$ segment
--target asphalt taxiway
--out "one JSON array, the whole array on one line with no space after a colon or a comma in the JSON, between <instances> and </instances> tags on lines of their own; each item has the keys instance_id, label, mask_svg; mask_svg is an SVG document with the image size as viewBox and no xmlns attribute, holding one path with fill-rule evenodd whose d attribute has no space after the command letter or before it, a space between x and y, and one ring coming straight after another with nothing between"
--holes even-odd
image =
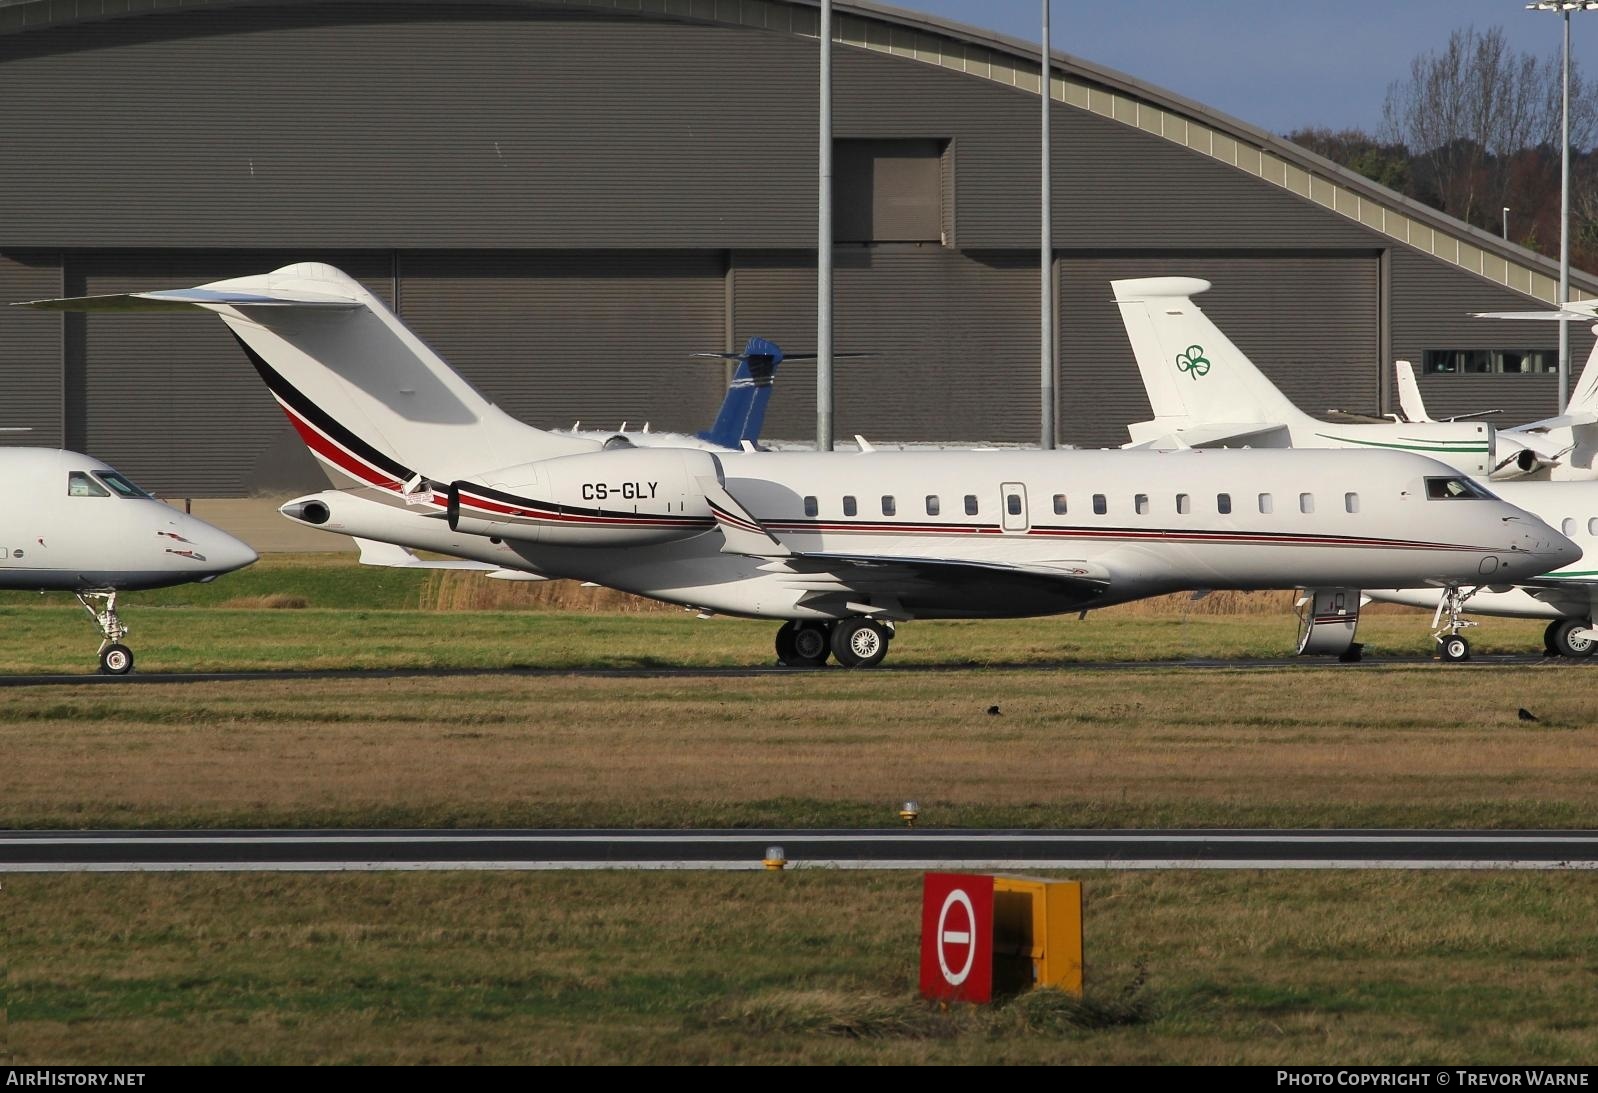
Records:
<instances>
[{"instance_id":1,"label":"asphalt taxiway","mask_svg":"<svg viewBox=\"0 0 1598 1093\"><path fill-rule=\"evenodd\" d=\"M0 833L0 872L76 872L633 869L638 870L762 870L770 847L780 846L790 868L954 870L1075 869L1598 869L1598 831L1271 830L982 830L902 829L597 830L190 830L14 831Z\"/></svg>"}]
</instances>

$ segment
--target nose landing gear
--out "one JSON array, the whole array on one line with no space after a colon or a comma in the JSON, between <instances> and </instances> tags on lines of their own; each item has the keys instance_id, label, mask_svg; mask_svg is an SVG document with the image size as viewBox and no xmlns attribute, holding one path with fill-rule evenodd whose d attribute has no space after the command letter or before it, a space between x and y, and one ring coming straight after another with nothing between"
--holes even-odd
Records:
<instances>
[{"instance_id":1,"label":"nose landing gear","mask_svg":"<svg viewBox=\"0 0 1598 1093\"><path fill-rule=\"evenodd\" d=\"M824 665L830 654L842 666L848 668L868 668L878 666L886 656L892 635L892 628L869 618L853 618L830 623L811 621L791 621L783 624L776 636L776 650L779 663L789 667L817 668Z\"/></svg>"},{"instance_id":2,"label":"nose landing gear","mask_svg":"<svg viewBox=\"0 0 1598 1093\"><path fill-rule=\"evenodd\" d=\"M1440 659L1446 662L1462 662L1470 659L1471 652L1469 642L1461 634L1462 630L1479 624L1463 616L1464 604L1480 590L1479 586L1463 590L1459 587L1450 585L1445 589L1434 615L1433 632ZM1449 617L1447 623L1440 623L1445 611Z\"/></svg>"},{"instance_id":3,"label":"nose landing gear","mask_svg":"<svg viewBox=\"0 0 1598 1093\"><path fill-rule=\"evenodd\" d=\"M100 672L108 674L124 675L132 670L134 663L132 650L122 642L129 628L121 622L116 610L117 591L81 591L75 595L104 636L99 650ZM98 609L95 604L103 601L104 606Z\"/></svg>"}]
</instances>

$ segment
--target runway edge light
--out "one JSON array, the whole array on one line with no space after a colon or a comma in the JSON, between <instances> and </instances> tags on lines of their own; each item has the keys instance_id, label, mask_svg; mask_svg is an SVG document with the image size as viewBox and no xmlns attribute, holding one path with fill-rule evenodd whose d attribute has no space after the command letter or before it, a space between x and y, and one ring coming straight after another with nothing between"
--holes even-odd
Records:
<instances>
[{"instance_id":1,"label":"runway edge light","mask_svg":"<svg viewBox=\"0 0 1598 1093\"><path fill-rule=\"evenodd\" d=\"M1040 987L1056 988L1080 997L1083 990L1082 890L1080 882L1024 877L932 873L924 874L920 974L922 996L943 1002L989 1003L995 994L1013 994Z\"/></svg>"}]
</instances>

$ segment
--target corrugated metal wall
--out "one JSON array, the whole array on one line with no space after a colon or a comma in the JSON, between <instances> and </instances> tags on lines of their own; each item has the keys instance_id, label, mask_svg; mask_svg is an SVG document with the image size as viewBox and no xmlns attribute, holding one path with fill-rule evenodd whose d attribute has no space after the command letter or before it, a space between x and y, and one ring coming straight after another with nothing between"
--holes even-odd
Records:
<instances>
[{"instance_id":1,"label":"corrugated metal wall","mask_svg":"<svg viewBox=\"0 0 1598 1093\"><path fill-rule=\"evenodd\" d=\"M723 370L689 358L691 352L720 350L724 344L725 258L721 253L627 253L599 254L405 254L401 256L401 317L471 382L508 412L538 427L565 429L581 418L585 428L614 429L626 421L635 429L647 421L655 429L694 432L709 426L721 395Z\"/></svg>"},{"instance_id":2,"label":"corrugated metal wall","mask_svg":"<svg viewBox=\"0 0 1598 1093\"><path fill-rule=\"evenodd\" d=\"M1062 256L1059 266L1062 304L1060 318L1061 420L1064 439L1078 444L1112 446L1127 442L1125 423L1147 419L1151 413L1109 284L1112 279L1165 275L1197 276L1212 281L1213 288L1196 301L1229 338L1304 411L1316 416L1331 407L1373 413L1378 410L1379 260L1375 255L1342 255L1283 257L1106 258Z\"/></svg>"},{"instance_id":3,"label":"corrugated metal wall","mask_svg":"<svg viewBox=\"0 0 1598 1093\"><path fill-rule=\"evenodd\" d=\"M81 335L70 339L66 363L68 386L82 400L68 444L113 464L148 489L168 494L224 496L285 486L318 485L325 481L226 327L214 317L198 313L71 315L66 322L78 325ZM285 263L283 256L238 253L199 255L73 255L66 262L67 293L95 295L194 285L223 278L267 271ZM302 256L331 262L355 277L386 302L392 298L388 257L327 254ZM42 325L60 321L56 315L36 313Z\"/></svg>"},{"instance_id":4,"label":"corrugated metal wall","mask_svg":"<svg viewBox=\"0 0 1598 1093\"><path fill-rule=\"evenodd\" d=\"M969 255L934 246L878 246L835 249L835 351L870 353L868 358L838 360L834 379L836 433L843 439L858 431L873 440L921 440L932 439L1018 441L1035 437L1037 414L1037 347L1036 258L1025 254ZM815 349L815 276L813 255L736 253L734 260L734 327L737 341L758 333L797 351ZM768 416L767 436L801 439L815 436L814 366L798 362L783 366Z\"/></svg>"},{"instance_id":5,"label":"corrugated metal wall","mask_svg":"<svg viewBox=\"0 0 1598 1093\"><path fill-rule=\"evenodd\" d=\"M1392 318L1394 355L1413 362L1421 392L1433 418L1499 408L1505 412L1488 419L1501 428L1557 414L1557 376L1536 374L1508 376L1454 375L1426 377L1422 373L1425 349L1487 349L1556 347L1557 324L1548 322L1475 319L1470 313L1485 311L1537 311L1542 305L1468 274L1449 268L1409 248L1395 248L1392 257ZM1589 323L1570 323L1572 390L1594 344Z\"/></svg>"},{"instance_id":6,"label":"corrugated metal wall","mask_svg":"<svg viewBox=\"0 0 1598 1093\"><path fill-rule=\"evenodd\" d=\"M5 306L12 302L60 295L61 273L58 254L0 253L0 376L4 377L3 395L0 399L0 427L30 430L26 432L0 432L0 444L31 446L58 446L62 444L63 398L61 360L63 316Z\"/></svg>"}]
</instances>

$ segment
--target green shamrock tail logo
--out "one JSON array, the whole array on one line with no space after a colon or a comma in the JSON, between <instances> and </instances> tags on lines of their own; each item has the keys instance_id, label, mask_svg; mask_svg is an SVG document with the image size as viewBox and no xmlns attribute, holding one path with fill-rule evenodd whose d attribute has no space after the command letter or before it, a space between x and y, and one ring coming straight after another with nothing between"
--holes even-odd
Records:
<instances>
[{"instance_id":1,"label":"green shamrock tail logo","mask_svg":"<svg viewBox=\"0 0 1598 1093\"><path fill-rule=\"evenodd\" d=\"M1202 346L1192 345L1183 353L1177 356L1176 363L1180 371L1190 374L1196 380L1209 372L1212 363L1204 356Z\"/></svg>"}]
</instances>

